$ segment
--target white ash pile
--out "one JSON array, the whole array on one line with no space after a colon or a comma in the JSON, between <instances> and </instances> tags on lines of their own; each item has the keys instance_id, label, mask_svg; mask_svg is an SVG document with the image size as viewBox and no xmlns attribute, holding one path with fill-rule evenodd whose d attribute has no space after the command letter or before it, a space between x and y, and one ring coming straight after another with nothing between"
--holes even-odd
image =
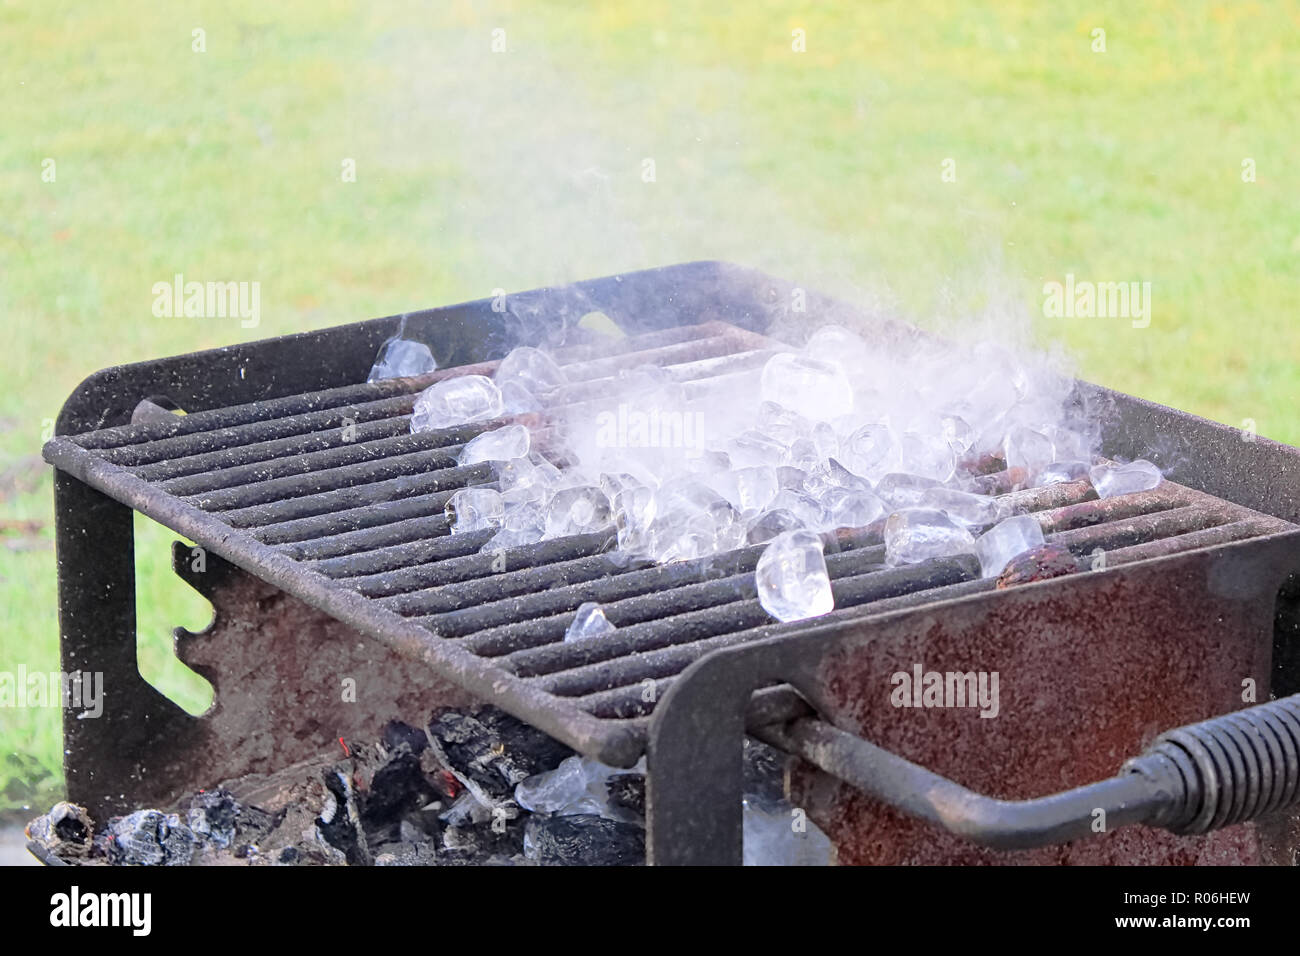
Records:
<instances>
[{"instance_id":1,"label":"white ash pile","mask_svg":"<svg viewBox=\"0 0 1300 956\"><path fill-rule=\"evenodd\" d=\"M264 777L234 781L199 793L168 811L148 807L96 824L83 808L63 802L29 824L26 835L45 857L73 865L637 865L645 862L645 768L619 770L583 757L539 731L491 706L470 712L449 709L436 712L425 729L391 721L376 744L353 748L344 760L307 762ZM781 798L781 755L761 743L746 740L746 861L753 864L829 863L829 841L812 826L797 834L789 827L790 809Z\"/></svg>"},{"instance_id":2,"label":"white ash pile","mask_svg":"<svg viewBox=\"0 0 1300 956\"><path fill-rule=\"evenodd\" d=\"M756 353L743 369L705 378L692 365L628 367L594 382L535 347L516 348L490 377L469 375L439 381L419 395L410 427L416 432L539 412L548 425L535 431L513 422L486 431L463 447L461 464L493 462L495 481L456 492L446 506L453 533L495 531L483 550L490 552L608 528L616 528L618 552L629 561L661 563L697 559L751 545L768 544L755 570L758 600L772 617L786 622L825 614L834 608L834 594L823 553L828 531L879 526L887 565L899 566L967 553L977 555L984 577L997 577L1014 557L1044 544L1036 519L1015 513L999 494L1087 477L1101 498L1150 489L1162 479L1151 462L1098 463L1096 426L1067 409L1068 384L1040 358L1022 358L988 342L966 349L918 335L903 344L875 347L839 325L817 330L803 348ZM609 633L619 624L584 606L565 639Z\"/></svg>"}]
</instances>

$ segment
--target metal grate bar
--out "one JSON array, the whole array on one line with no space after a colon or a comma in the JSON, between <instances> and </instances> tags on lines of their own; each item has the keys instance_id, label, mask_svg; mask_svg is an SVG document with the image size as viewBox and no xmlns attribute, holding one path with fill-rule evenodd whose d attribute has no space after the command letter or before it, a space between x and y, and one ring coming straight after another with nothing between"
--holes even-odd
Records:
<instances>
[{"instance_id":1,"label":"metal grate bar","mask_svg":"<svg viewBox=\"0 0 1300 956\"><path fill-rule=\"evenodd\" d=\"M135 466L134 473L145 480L162 483L172 479L203 475L208 472L253 465L278 459L293 461L296 457L345 445L344 429L341 427L232 448L223 448L186 457L163 459L152 464ZM354 440L358 443L369 443L379 440L410 435L408 421L403 418L387 418L356 424Z\"/></svg>"},{"instance_id":2,"label":"metal grate bar","mask_svg":"<svg viewBox=\"0 0 1300 956\"><path fill-rule=\"evenodd\" d=\"M369 527L286 543L278 545L279 550L288 557L303 561L326 560L384 550L389 547L448 535L448 523L441 510L435 509L436 513ZM484 531L457 535L467 554L476 551L496 532Z\"/></svg>"},{"instance_id":3,"label":"metal grate bar","mask_svg":"<svg viewBox=\"0 0 1300 956\"><path fill-rule=\"evenodd\" d=\"M481 581L488 578L499 579L501 573L496 569L503 565L517 569L530 569L602 554L610 550L616 541L613 531L609 530L548 540L496 554L484 553L360 577L345 578L340 582L351 589L373 598L392 597L417 588L425 587L434 582L444 585L468 581Z\"/></svg>"},{"instance_id":4,"label":"metal grate bar","mask_svg":"<svg viewBox=\"0 0 1300 956\"><path fill-rule=\"evenodd\" d=\"M460 489L468 485L490 482L494 477L492 466L487 462L473 465L450 467L422 473L407 475L350 488L344 488L215 513L220 520L238 528L260 527L303 518L316 517L410 497Z\"/></svg>"},{"instance_id":5,"label":"metal grate bar","mask_svg":"<svg viewBox=\"0 0 1300 956\"><path fill-rule=\"evenodd\" d=\"M309 566L314 570L336 580L377 574L413 565L430 564L475 555L495 533L492 529L449 536L445 519L439 519L433 527L441 526L441 535L427 534L416 540L350 554L309 562Z\"/></svg>"},{"instance_id":6,"label":"metal grate bar","mask_svg":"<svg viewBox=\"0 0 1300 956\"><path fill-rule=\"evenodd\" d=\"M403 454L425 452L430 466L441 467L453 463L464 445L460 443L448 443L446 435L440 432L409 433L409 426L400 432L372 440L357 434L352 441L345 440L341 429L333 437L330 445L321 449L303 448L300 441L298 450L267 458L245 458L238 463L220 464L195 473L158 480L159 487L181 498L260 482L265 482Z\"/></svg>"},{"instance_id":7,"label":"metal grate bar","mask_svg":"<svg viewBox=\"0 0 1300 956\"><path fill-rule=\"evenodd\" d=\"M444 378L455 375L492 374L499 362L490 361L446 368L415 377L344 386L274 399L194 412L168 421L157 421L119 426L67 437L84 449L109 450L208 431L224 430L252 423L263 423L278 419L292 419L357 403L368 404L397 397L412 401L415 393ZM559 364L583 362L631 350L652 349L684 341L715 336L724 331L736 335L737 342L748 342L758 338L725 323L710 321L584 345L568 346L558 353ZM128 463L106 455L105 459L119 465Z\"/></svg>"},{"instance_id":8,"label":"metal grate bar","mask_svg":"<svg viewBox=\"0 0 1300 956\"><path fill-rule=\"evenodd\" d=\"M250 529L250 533L262 543L276 545L304 542L406 521L415 518L442 517L447 499L458 489L450 489L430 494L415 495L398 500L373 504L367 504L322 515L286 521L267 527Z\"/></svg>"}]
</instances>

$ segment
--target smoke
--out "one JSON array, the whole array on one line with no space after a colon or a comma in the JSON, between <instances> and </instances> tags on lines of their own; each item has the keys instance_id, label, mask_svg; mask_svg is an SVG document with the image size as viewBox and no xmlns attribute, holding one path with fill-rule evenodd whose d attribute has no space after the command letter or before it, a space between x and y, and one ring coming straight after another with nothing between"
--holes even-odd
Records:
<instances>
[{"instance_id":1,"label":"smoke","mask_svg":"<svg viewBox=\"0 0 1300 956\"><path fill-rule=\"evenodd\" d=\"M792 284L763 308L773 348L800 356L784 373L761 348L734 368L714 369L711 354L663 370L635 365L601 373L599 395L556 409L572 468L566 483L600 484L602 475L631 474L643 486L702 483L742 510L734 472L748 468L793 468L811 475L832 459L872 483L899 472L960 484L975 476L979 458L1000 457L1033 473L1054 460L1089 458L1096 445L1095 427L1068 405L1070 367L1060 352L1038 347L1024 289L993 250L977 274L934 275L933 310L907 315L888 281L863 281L882 272L879 264L859 259L851 238L871 225L841 216L842 244L812 225L811 184L775 191L761 175L747 138L744 91L717 82L696 97L669 99L635 70L628 76L588 73L589 60L566 61L526 16L513 14L499 24L464 10L462 22L387 35L376 53L408 79L385 103L357 105L391 151L387 163L426 169L429 246L468 299L701 259L717 259L754 267ZM556 348L562 341L537 335L551 317L529 313L527 303L509 309L521 340ZM957 225L976 247L999 250L1003 241L959 217ZM851 396L828 411L816 407L834 394ZM831 293L850 307L841 311L816 293ZM940 336L910 334L897 320ZM800 169L784 180L798 184Z\"/></svg>"}]
</instances>

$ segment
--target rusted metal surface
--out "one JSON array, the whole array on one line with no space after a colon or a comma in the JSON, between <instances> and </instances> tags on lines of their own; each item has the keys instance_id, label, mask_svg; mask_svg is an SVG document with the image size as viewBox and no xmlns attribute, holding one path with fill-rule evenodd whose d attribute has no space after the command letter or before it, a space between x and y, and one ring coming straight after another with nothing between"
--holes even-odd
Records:
<instances>
[{"instance_id":1,"label":"rusted metal surface","mask_svg":"<svg viewBox=\"0 0 1300 956\"><path fill-rule=\"evenodd\" d=\"M277 588L208 554L200 571L189 548L177 542L173 553L176 572L214 605L212 625L197 634L177 628L176 651L178 658L214 685L214 705L199 719L204 741L201 766L189 769L181 792L251 773L268 773L301 760L339 750L338 740L368 739L389 720L428 713L441 706L472 708L480 702L462 689L438 677L417 661L397 654Z\"/></svg>"},{"instance_id":2,"label":"rusted metal surface","mask_svg":"<svg viewBox=\"0 0 1300 956\"><path fill-rule=\"evenodd\" d=\"M1001 850L1023 850L1084 840L1136 824L1163 828L1174 834L1200 834L1241 823L1266 820L1300 808L1300 697L1299 693L1163 732L1141 755L1126 761L1115 776L1060 792L1018 800L1000 799L976 792L823 721L805 716L775 725L750 727L759 738L798 757L882 804L976 844Z\"/></svg>"},{"instance_id":3,"label":"rusted metal surface","mask_svg":"<svg viewBox=\"0 0 1300 956\"><path fill-rule=\"evenodd\" d=\"M1045 584L1019 588L993 599L982 597L864 631L822 659L824 719L977 792L1021 801L1108 778L1166 728L1243 708L1243 682L1253 682L1258 699L1267 699L1271 667L1273 599L1281 582L1278 563L1241 560L1241 545L1225 551L1184 555L1111 573L1073 575L1068 591ZM1006 853L980 847L906 817L801 762L790 774L791 798L831 835L842 863L1263 863L1271 855L1251 824L1197 837L1177 837L1162 831L1115 832L1058 847ZM999 673L999 715L984 719L972 708L902 708L891 705L892 674L911 674L918 663L926 671Z\"/></svg>"},{"instance_id":4,"label":"rusted metal surface","mask_svg":"<svg viewBox=\"0 0 1300 956\"><path fill-rule=\"evenodd\" d=\"M427 713L439 706L473 707L478 701L460 688L437 677L418 662L399 655L271 585L232 566L214 554L194 555L188 545L176 542L173 555L176 572L213 604L213 622L200 633L176 628L176 657L213 685L214 705L200 717L181 711L145 683L135 691L143 701L154 701L165 723L159 731L159 715L113 709L115 731L142 736L121 741L81 733L69 740L69 798L86 806L97 820L140 805L166 806L179 797L227 779L275 771L298 761L336 754L343 740L369 739L387 720ZM91 731L109 729L93 721L83 721Z\"/></svg>"}]
</instances>

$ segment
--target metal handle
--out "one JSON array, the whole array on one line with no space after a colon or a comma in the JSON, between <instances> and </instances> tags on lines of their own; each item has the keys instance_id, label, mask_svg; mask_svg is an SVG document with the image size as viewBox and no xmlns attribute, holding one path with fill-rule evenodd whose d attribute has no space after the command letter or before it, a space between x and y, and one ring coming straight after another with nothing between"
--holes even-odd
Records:
<instances>
[{"instance_id":1,"label":"metal handle","mask_svg":"<svg viewBox=\"0 0 1300 956\"><path fill-rule=\"evenodd\" d=\"M1162 827L1178 834L1196 834L1246 821L1300 803L1300 694L1165 732L1140 756L1126 762L1116 777L1049 796L1021 801L1000 800L980 794L817 719L802 718L786 724L750 728L753 734L898 809L979 844L1005 850L1033 848L1077 839L1136 823Z\"/></svg>"}]
</instances>

